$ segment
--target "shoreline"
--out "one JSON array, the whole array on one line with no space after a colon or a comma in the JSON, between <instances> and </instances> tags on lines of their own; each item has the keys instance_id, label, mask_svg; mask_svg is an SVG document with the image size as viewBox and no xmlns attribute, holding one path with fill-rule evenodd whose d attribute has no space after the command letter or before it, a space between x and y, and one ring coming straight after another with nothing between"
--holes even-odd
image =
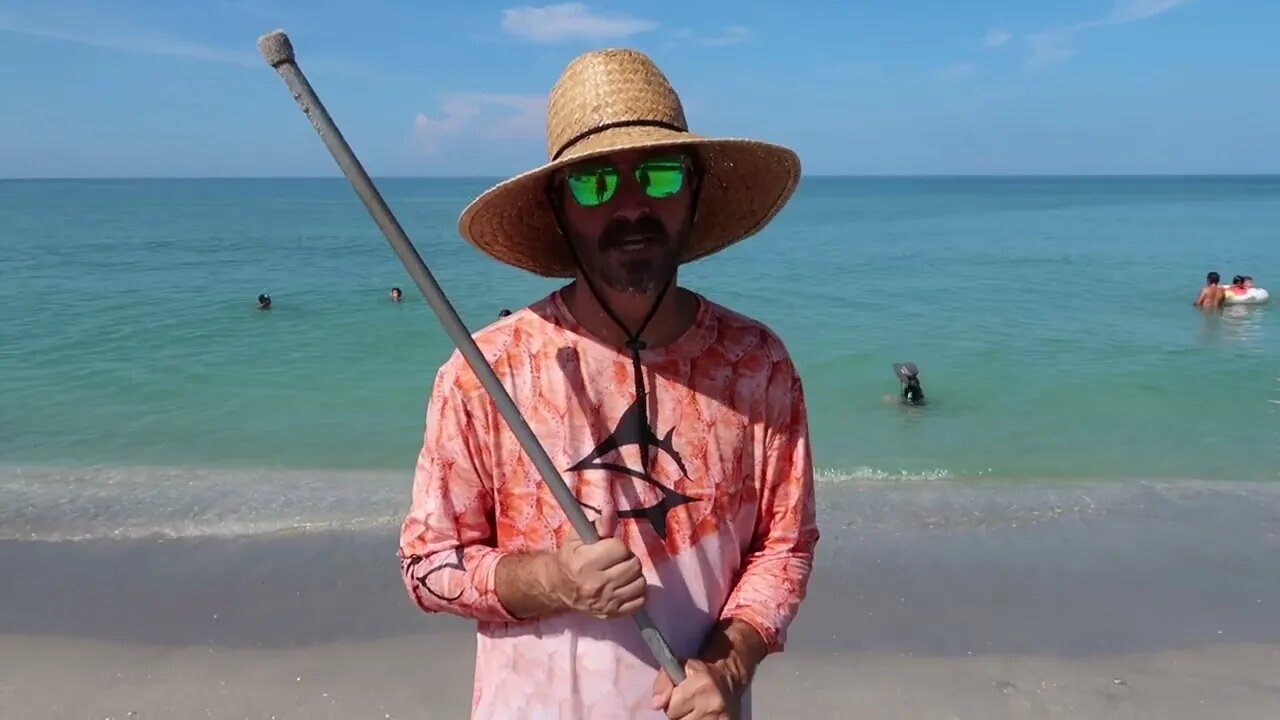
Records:
<instances>
[{"instance_id":1,"label":"shoreline","mask_svg":"<svg viewBox=\"0 0 1280 720\"><path fill-rule=\"evenodd\" d=\"M852 492L825 499L822 542L808 597L790 630L787 651L764 661L753 687L756 717L804 717L987 718L1275 717L1280 706L1280 505L1245 493L1133 492L1046 517L1033 508L1062 499L1006 486L980 495L902 491L915 499L906 513L892 492ZM0 591L0 711L2 717L261 717L467 717L474 657L474 626L459 617L426 615L414 608L400 582L392 528L374 531L289 533L264 536L72 541L0 541L0 574L21 580Z\"/></svg>"},{"instance_id":2,"label":"shoreline","mask_svg":"<svg viewBox=\"0 0 1280 720\"><path fill-rule=\"evenodd\" d=\"M397 530L407 506L413 471L192 466L26 465L0 465L0 494L8 500L0 509L0 541L46 542L204 538L268 538L302 534L387 532ZM932 529L949 525L1041 522L1119 512L1168 514L1178 512L1183 503L1195 502L1215 513L1246 511L1280 513L1280 480L1219 480L1138 477L1129 479L958 477L941 474L896 474L865 469L846 470L821 468L815 472L821 523L872 529Z\"/></svg>"}]
</instances>

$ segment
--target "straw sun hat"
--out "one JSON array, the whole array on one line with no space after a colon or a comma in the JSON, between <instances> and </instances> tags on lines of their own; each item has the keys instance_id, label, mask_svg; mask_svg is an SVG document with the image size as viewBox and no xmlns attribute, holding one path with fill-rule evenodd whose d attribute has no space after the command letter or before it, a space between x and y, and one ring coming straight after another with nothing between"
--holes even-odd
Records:
<instances>
[{"instance_id":1,"label":"straw sun hat","mask_svg":"<svg viewBox=\"0 0 1280 720\"><path fill-rule=\"evenodd\" d=\"M547 277L573 277L577 266L567 243L561 237L545 190L555 170L584 160L618 151L677 146L693 147L705 172L691 236L679 259L683 263L710 255L761 230L793 195L799 179L801 161L789 148L749 139L702 137L689 132L680 99L665 76L647 55L633 50L613 49L586 53L571 61L550 93L547 109L548 163L496 185L475 199L460 215L459 231L463 238L499 261Z\"/></svg>"}]
</instances>

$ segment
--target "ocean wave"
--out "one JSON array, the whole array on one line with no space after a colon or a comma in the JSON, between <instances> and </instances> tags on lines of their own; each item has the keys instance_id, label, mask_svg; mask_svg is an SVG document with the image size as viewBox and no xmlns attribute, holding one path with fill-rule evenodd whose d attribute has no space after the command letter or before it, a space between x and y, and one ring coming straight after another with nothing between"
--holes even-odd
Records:
<instances>
[{"instance_id":1,"label":"ocean wave","mask_svg":"<svg viewBox=\"0 0 1280 720\"><path fill-rule=\"evenodd\" d=\"M820 483L829 483L836 484L871 480L878 481L930 481L951 479L954 477L951 472L945 469L938 469L914 472L905 470L892 471L862 466L851 470L831 468L827 469L815 469L815 482Z\"/></svg>"},{"instance_id":2,"label":"ocean wave","mask_svg":"<svg viewBox=\"0 0 1280 720\"><path fill-rule=\"evenodd\" d=\"M201 468L193 467L0 467L0 540L71 541L114 539L230 538L270 534L375 531L395 534L408 506L411 472ZM863 467L846 470L833 468L816 470L820 523L829 530L853 529L860 532L1033 526L1047 522L1078 521L1103 515L1175 520L1184 511L1261 512L1280 519L1280 483L1139 480L1075 482L957 478L944 469L922 472L892 471Z\"/></svg>"},{"instance_id":3,"label":"ocean wave","mask_svg":"<svg viewBox=\"0 0 1280 720\"><path fill-rule=\"evenodd\" d=\"M0 493L7 501L0 509L0 539L64 541L73 540L199 537L232 537L274 533L369 529L398 524L407 505L411 477L410 473L265 469L239 469L149 466L60 468L34 467L0 468Z\"/></svg>"}]
</instances>

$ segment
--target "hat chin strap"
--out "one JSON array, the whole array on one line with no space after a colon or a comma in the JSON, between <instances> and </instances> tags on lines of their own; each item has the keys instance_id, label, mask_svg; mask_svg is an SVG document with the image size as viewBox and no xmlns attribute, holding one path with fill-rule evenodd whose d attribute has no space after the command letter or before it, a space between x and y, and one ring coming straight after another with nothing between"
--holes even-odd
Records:
<instances>
[{"instance_id":1,"label":"hat chin strap","mask_svg":"<svg viewBox=\"0 0 1280 720\"><path fill-rule=\"evenodd\" d=\"M653 303L637 329L633 332L622 321L599 293L566 231L561 211L552 193L548 192L552 212L559 234L566 244L581 277L599 306L627 337L625 344L630 353L635 383L636 401L639 407L639 424L638 433L641 455L641 471L645 478L649 478L650 439L647 399L640 354L646 345L641 335L652 320L674 281L676 274L674 270L664 283ZM690 228L696 223L698 206L701 193L701 181L692 198L692 218Z\"/></svg>"},{"instance_id":2,"label":"hat chin strap","mask_svg":"<svg viewBox=\"0 0 1280 720\"><path fill-rule=\"evenodd\" d=\"M561 225L560 231L579 270L579 274L600 307L627 337L625 344L630 353L635 384L636 401L639 407L639 417L640 427L637 434L640 440L641 460L641 471L645 477L649 478L650 433L646 431L649 426L647 411L647 395L644 382L640 351L646 348L646 344L641 335L652 320L674 280L675 271L668 277L643 320L635 331L630 330L609 306L597 289L568 236ZM556 212L556 223L560 226L560 216Z\"/></svg>"}]
</instances>

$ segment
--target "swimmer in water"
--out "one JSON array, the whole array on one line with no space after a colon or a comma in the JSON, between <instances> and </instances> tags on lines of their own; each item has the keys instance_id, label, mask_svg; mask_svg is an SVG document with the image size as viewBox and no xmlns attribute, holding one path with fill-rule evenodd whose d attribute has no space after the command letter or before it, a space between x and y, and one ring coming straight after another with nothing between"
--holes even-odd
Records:
<instances>
[{"instance_id":1,"label":"swimmer in water","mask_svg":"<svg viewBox=\"0 0 1280 720\"><path fill-rule=\"evenodd\" d=\"M259 295L257 299L258 304L257 309L264 310L270 309L272 301L270 296L264 293Z\"/></svg>"},{"instance_id":2,"label":"swimmer in water","mask_svg":"<svg viewBox=\"0 0 1280 720\"><path fill-rule=\"evenodd\" d=\"M902 384L901 398L903 402L913 405L925 405L925 397L919 379L919 372L917 366L913 363L906 363L895 363L893 367L895 374Z\"/></svg>"},{"instance_id":3,"label":"swimmer in water","mask_svg":"<svg viewBox=\"0 0 1280 720\"><path fill-rule=\"evenodd\" d=\"M1232 278L1232 283L1225 291L1237 296L1244 295L1248 292L1246 285L1246 277L1242 275L1237 275Z\"/></svg>"},{"instance_id":4,"label":"swimmer in water","mask_svg":"<svg viewBox=\"0 0 1280 720\"><path fill-rule=\"evenodd\" d=\"M499 312L498 317L500 318L508 316L512 314L511 310L505 308Z\"/></svg>"},{"instance_id":5,"label":"swimmer in water","mask_svg":"<svg viewBox=\"0 0 1280 720\"><path fill-rule=\"evenodd\" d=\"M1220 283L1220 276L1216 271L1212 271L1207 274L1205 287L1202 288L1194 304L1198 308L1210 308L1214 309L1221 308L1225 299L1225 292Z\"/></svg>"},{"instance_id":6,"label":"swimmer in water","mask_svg":"<svg viewBox=\"0 0 1280 720\"><path fill-rule=\"evenodd\" d=\"M400 287L393 287L390 292L390 296L393 302L397 303L401 301L402 297L402 293Z\"/></svg>"}]
</instances>

